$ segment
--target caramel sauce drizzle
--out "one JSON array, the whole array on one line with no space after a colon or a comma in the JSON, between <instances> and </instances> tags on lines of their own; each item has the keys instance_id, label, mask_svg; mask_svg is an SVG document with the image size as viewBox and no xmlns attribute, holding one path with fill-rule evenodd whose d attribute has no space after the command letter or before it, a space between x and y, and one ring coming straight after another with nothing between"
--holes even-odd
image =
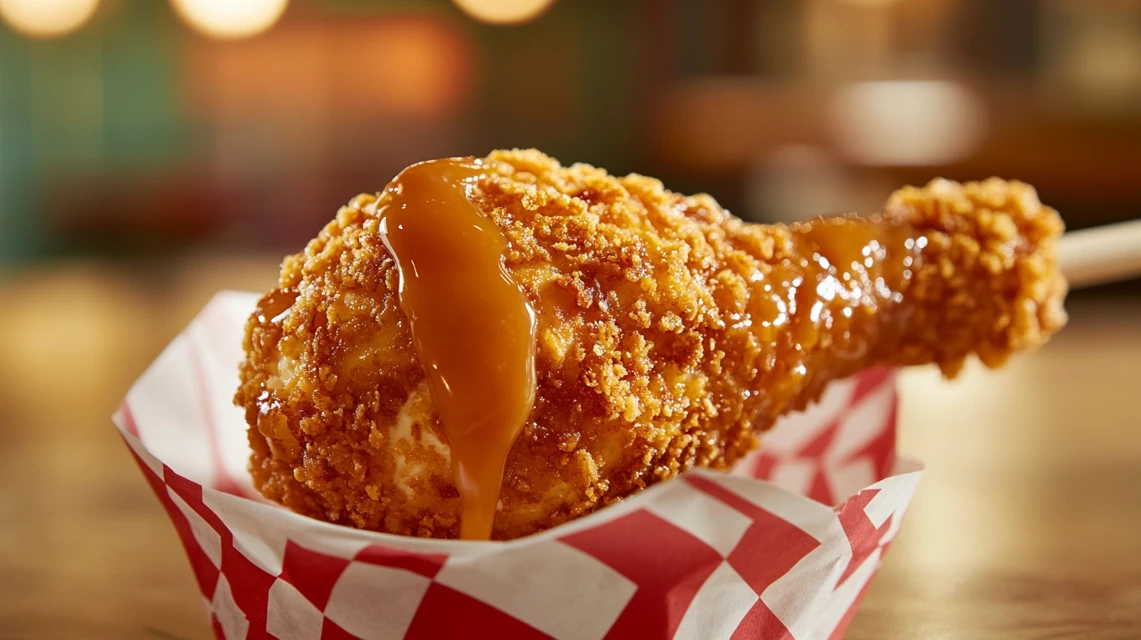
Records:
<instances>
[{"instance_id":1,"label":"caramel sauce drizzle","mask_svg":"<svg viewBox=\"0 0 1141 640\"><path fill-rule=\"evenodd\" d=\"M507 241L491 219L471 201L470 192L487 168L477 159L442 159L409 166L387 186L377 205L382 240L397 263L400 276L399 294L401 306L410 320L414 345L427 377L429 387L451 450L453 476L462 502L461 539L490 539L507 456L532 408L537 384L534 363L536 320L530 303L503 266Z\"/></svg>"}]
</instances>

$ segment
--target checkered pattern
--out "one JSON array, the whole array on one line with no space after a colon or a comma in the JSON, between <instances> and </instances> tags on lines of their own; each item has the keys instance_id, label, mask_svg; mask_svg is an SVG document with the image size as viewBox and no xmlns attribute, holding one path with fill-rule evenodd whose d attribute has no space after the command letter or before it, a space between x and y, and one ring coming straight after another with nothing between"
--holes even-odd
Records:
<instances>
[{"instance_id":1,"label":"checkered pattern","mask_svg":"<svg viewBox=\"0 0 1141 640\"><path fill-rule=\"evenodd\" d=\"M765 480L828 505L837 504L861 488L889 475L895 464L895 430L897 399L892 371L876 368L851 379L833 382L818 401L804 412L787 416L765 437L763 446L739 462L732 473Z\"/></svg>"},{"instance_id":2,"label":"checkered pattern","mask_svg":"<svg viewBox=\"0 0 1141 640\"><path fill-rule=\"evenodd\" d=\"M826 505L836 493L816 493L813 500L770 482L700 470L652 488L624 502L538 535L503 544L415 539L355 530L312 520L254 498L245 466L244 420L228 401L241 328L254 299L246 294L221 294L135 384L114 420L184 545L218 638L279 638L283 640L362 638L833 638L840 637L897 527L918 480L918 471L888 476L895 404L890 375L872 373L831 392L800 427L813 435L781 435L788 425L773 432L779 446L770 463L756 457L747 471L799 478L800 485L838 491L870 468L874 481L835 508ZM786 465L803 465L809 472L777 472Z\"/></svg>"}]
</instances>

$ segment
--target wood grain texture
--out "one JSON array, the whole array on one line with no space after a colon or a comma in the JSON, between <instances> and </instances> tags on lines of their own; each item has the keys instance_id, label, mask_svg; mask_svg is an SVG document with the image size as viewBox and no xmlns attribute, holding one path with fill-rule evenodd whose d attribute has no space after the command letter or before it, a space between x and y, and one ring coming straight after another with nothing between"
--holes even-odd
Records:
<instances>
[{"instance_id":1,"label":"wood grain texture","mask_svg":"<svg viewBox=\"0 0 1141 640\"><path fill-rule=\"evenodd\" d=\"M958 382L946 383L930 370L909 371L902 377L901 452L922 459L928 469L901 530L850 629L849 639L1066 638L1141 638L1141 307L1074 308L1072 324L1040 352L1013 359L1005 369L991 373L972 366Z\"/></svg>"},{"instance_id":2,"label":"wood grain texture","mask_svg":"<svg viewBox=\"0 0 1141 640\"><path fill-rule=\"evenodd\" d=\"M928 469L908 517L847 636L851 639L1064 638L1141 638L1141 310L1141 304L1074 308L1072 324L1053 343L995 373L971 366L957 382L944 383L934 370L909 371L902 378L901 451L924 461ZM267 289L275 278L275 260L193 261L175 269L126 271L76 264L0 277L0 471L0 638L209 639L203 604L173 531L108 418L129 384L218 288Z\"/></svg>"}]
</instances>

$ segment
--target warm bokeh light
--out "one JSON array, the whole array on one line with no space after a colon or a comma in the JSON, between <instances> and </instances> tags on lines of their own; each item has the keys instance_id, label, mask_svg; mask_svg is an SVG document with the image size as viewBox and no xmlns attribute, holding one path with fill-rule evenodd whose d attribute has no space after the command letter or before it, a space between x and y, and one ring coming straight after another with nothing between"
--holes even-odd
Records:
<instances>
[{"instance_id":1,"label":"warm bokeh light","mask_svg":"<svg viewBox=\"0 0 1141 640\"><path fill-rule=\"evenodd\" d=\"M0 0L0 17L15 30L31 37L57 37L74 31L86 23L94 15L100 0Z\"/></svg>"},{"instance_id":2,"label":"warm bokeh light","mask_svg":"<svg viewBox=\"0 0 1141 640\"><path fill-rule=\"evenodd\" d=\"M523 23L534 19L540 15L553 4L555 0L453 0L457 7L474 19L484 23L504 25Z\"/></svg>"},{"instance_id":3,"label":"warm bokeh light","mask_svg":"<svg viewBox=\"0 0 1141 640\"><path fill-rule=\"evenodd\" d=\"M840 150L852 161L870 166L931 166L962 160L977 149L985 134L986 116L983 106L975 94L962 85L946 81L885 81L853 83L840 90L830 104L830 122Z\"/></svg>"},{"instance_id":4,"label":"warm bokeh light","mask_svg":"<svg viewBox=\"0 0 1141 640\"><path fill-rule=\"evenodd\" d=\"M354 122L408 118L426 122L459 112L472 85L473 49L465 33L451 22L425 17L358 18L351 23L336 21L296 21L256 38L220 47L204 40L186 48L187 78L186 94L194 108L226 121L243 122L251 118L264 122L278 117L304 134L302 123ZM241 154L247 151L248 144L240 139L235 144Z\"/></svg>"},{"instance_id":5,"label":"warm bokeh light","mask_svg":"<svg viewBox=\"0 0 1141 640\"><path fill-rule=\"evenodd\" d=\"M227 39L245 38L263 32L277 22L288 4L288 0L171 0L176 11L193 27L207 35L218 38Z\"/></svg>"},{"instance_id":6,"label":"warm bokeh light","mask_svg":"<svg viewBox=\"0 0 1141 640\"><path fill-rule=\"evenodd\" d=\"M900 2L900 0L843 0L841 1L847 4L870 8L887 8Z\"/></svg>"}]
</instances>

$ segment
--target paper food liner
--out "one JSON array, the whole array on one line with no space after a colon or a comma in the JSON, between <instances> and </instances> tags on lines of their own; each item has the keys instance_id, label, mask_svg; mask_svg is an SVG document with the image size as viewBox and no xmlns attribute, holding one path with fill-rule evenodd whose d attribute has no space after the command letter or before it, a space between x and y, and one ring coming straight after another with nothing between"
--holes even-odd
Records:
<instances>
[{"instance_id":1,"label":"paper food liner","mask_svg":"<svg viewBox=\"0 0 1141 640\"><path fill-rule=\"evenodd\" d=\"M832 385L817 405L785 420L766 436L762 449L740 463L732 475L697 469L587 516L536 535L507 542L426 540L351 529L298 515L257 497L247 470L249 452L243 412L231 403L244 324L256 301L255 294L221 292L171 344L128 393L114 419L147 480L170 517L188 555L218 639L443 638L840 638L895 533L921 474L917 465L894 460L896 394L891 373L880 369Z\"/></svg>"}]
</instances>

